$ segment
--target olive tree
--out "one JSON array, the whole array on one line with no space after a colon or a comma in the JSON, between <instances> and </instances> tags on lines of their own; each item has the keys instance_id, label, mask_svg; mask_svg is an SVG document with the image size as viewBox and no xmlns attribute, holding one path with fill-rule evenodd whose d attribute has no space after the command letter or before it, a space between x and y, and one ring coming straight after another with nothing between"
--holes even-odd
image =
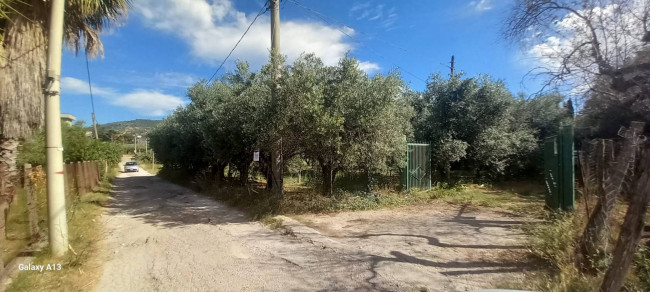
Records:
<instances>
[{"instance_id":1,"label":"olive tree","mask_svg":"<svg viewBox=\"0 0 650 292\"><path fill-rule=\"evenodd\" d=\"M476 78L463 78L461 74L446 80L438 74L432 76L424 93L414 101L421 116L415 120L416 140L430 142L433 150L432 165L437 169L438 179L449 180L449 173L454 162L462 169L470 171L479 177L485 176L494 177L501 175L536 148L536 142L533 129L526 123L517 119L515 108L516 101L502 82L492 80L486 76L480 76Z\"/></svg>"}]
</instances>

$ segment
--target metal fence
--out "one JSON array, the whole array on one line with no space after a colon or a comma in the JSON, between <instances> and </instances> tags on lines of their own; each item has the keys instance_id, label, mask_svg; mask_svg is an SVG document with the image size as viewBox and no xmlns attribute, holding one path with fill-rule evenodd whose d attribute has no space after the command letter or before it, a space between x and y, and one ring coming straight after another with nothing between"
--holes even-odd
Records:
<instances>
[{"instance_id":1,"label":"metal fence","mask_svg":"<svg viewBox=\"0 0 650 292\"><path fill-rule=\"evenodd\" d=\"M408 190L412 188L427 189L431 189L431 159L430 155L431 151L429 144L415 143L407 143L407 163L402 172L402 186L404 190Z\"/></svg>"},{"instance_id":2,"label":"metal fence","mask_svg":"<svg viewBox=\"0 0 650 292\"><path fill-rule=\"evenodd\" d=\"M574 190L574 180L575 176L574 169L574 150L573 135L574 131L572 125L565 125L560 127L560 131L558 136L549 137L544 140L544 179L547 190L546 201L546 205L552 209L573 210L575 193Z\"/></svg>"}]
</instances>

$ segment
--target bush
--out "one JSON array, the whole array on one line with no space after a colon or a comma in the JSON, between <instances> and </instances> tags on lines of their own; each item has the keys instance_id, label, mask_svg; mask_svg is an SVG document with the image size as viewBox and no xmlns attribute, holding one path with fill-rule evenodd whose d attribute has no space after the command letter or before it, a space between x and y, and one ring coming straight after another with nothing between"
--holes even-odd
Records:
<instances>
[{"instance_id":1,"label":"bush","mask_svg":"<svg viewBox=\"0 0 650 292\"><path fill-rule=\"evenodd\" d=\"M532 253L544 261L553 268L559 270L568 265L572 265L573 261L573 252L575 245L576 239L579 235L579 229L574 227L582 225L576 225L578 219L574 216L570 214L558 214L548 222L534 224L529 226L525 229L529 235L528 247Z\"/></svg>"},{"instance_id":2,"label":"bush","mask_svg":"<svg viewBox=\"0 0 650 292\"><path fill-rule=\"evenodd\" d=\"M636 275L639 280L639 284L638 282L639 288L643 291L650 291L650 243L646 243L648 244L641 245L635 257L636 271Z\"/></svg>"},{"instance_id":3,"label":"bush","mask_svg":"<svg viewBox=\"0 0 650 292\"><path fill-rule=\"evenodd\" d=\"M86 131L82 123L78 123L73 126L62 124L62 139L64 151L63 154L64 162L68 163L80 161L106 161L112 164L116 164L120 162L121 158L121 152L119 146L113 143L100 141L87 136ZM31 138L25 141L19 150L18 161L18 165L29 163L33 165L46 165L45 140L45 131L42 130Z\"/></svg>"}]
</instances>

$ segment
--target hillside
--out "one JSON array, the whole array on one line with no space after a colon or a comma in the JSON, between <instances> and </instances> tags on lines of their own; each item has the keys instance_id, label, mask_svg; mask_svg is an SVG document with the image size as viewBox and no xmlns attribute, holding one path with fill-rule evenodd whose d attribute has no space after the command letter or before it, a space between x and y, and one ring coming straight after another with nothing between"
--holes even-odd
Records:
<instances>
[{"instance_id":1,"label":"hillside","mask_svg":"<svg viewBox=\"0 0 650 292\"><path fill-rule=\"evenodd\" d=\"M121 121L104 124L98 124L98 135L100 140L124 143L130 143L135 135L148 136L146 135L162 121L160 120L136 119L137 120L125 121ZM92 127L87 127L88 131L92 132L93 131Z\"/></svg>"},{"instance_id":2,"label":"hillside","mask_svg":"<svg viewBox=\"0 0 650 292\"><path fill-rule=\"evenodd\" d=\"M100 125L108 130L114 130L120 132L122 132L128 129L132 131L138 130L134 132L145 132L157 126L162 120L135 119L137 120L125 121L121 121L103 124Z\"/></svg>"}]
</instances>

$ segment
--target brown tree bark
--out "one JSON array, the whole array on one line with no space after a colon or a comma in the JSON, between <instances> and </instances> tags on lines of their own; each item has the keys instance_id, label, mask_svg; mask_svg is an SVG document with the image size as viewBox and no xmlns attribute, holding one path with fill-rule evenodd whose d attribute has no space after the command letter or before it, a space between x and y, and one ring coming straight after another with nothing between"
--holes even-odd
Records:
<instances>
[{"instance_id":1,"label":"brown tree bark","mask_svg":"<svg viewBox=\"0 0 650 292\"><path fill-rule=\"evenodd\" d=\"M239 178L240 180L241 185L245 185L244 186L248 184L248 177L249 175L250 163L248 162L241 164L238 169L240 174Z\"/></svg>"},{"instance_id":2,"label":"brown tree bark","mask_svg":"<svg viewBox=\"0 0 650 292\"><path fill-rule=\"evenodd\" d=\"M30 234L30 238L33 242L40 238L40 231L38 225L38 210L37 199L31 178L31 173L32 169L30 164L25 164L24 169L25 189L27 196L27 203L28 215Z\"/></svg>"},{"instance_id":3,"label":"brown tree bark","mask_svg":"<svg viewBox=\"0 0 650 292\"><path fill-rule=\"evenodd\" d=\"M616 292L621 290L626 273L631 265L645 225L645 218L650 200L650 156L645 155L641 162L640 172L635 181L631 201L628 208L620 234L618 242L614 251L612 262L605 275L600 291L605 292Z\"/></svg>"},{"instance_id":4,"label":"brown tree bark","mask_svg":"<svg viewBox=\"0 0 650 292\"><path fill-rule=\"evenodd\" d=\"M328 196L333 196L334 182L337 173L337 171L331 164L321 163L320 163L322 175L322 191L323 195Z\"/></svg>"},{"instance_id":5,"label":"brown tree bark","mask_svg":"<svg viewBox=\"0 0 650 292\"><path fill-rule=\"evenodd\" d=\"M16 184L18 181L18 173L16 167L18 140L14 139L4 139L0 139L0 174L1 178L0 178L2 186L0 189L0 241L4 241L6 238L6 222L10 206L15 196L16 190Z\"/></svg>"}]
</instances>

